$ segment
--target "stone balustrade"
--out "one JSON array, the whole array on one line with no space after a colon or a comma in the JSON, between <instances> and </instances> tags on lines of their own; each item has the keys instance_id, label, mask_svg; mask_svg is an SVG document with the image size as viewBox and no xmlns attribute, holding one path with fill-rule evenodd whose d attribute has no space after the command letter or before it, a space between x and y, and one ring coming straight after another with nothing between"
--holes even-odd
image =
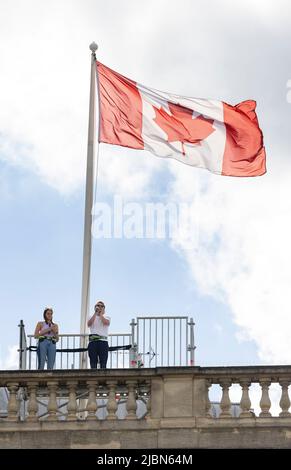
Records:
<instances>
[{"instance_id":1,"label":"stone balustrade","mask_svg":"<svg viewBox=\"0 0 291 470\"><path fill-rule=\"evenodd\" d=\"M127 420L144 419L148 411L150 394L151 379L142 375L138 371L122 370L121 372L116 370L108 372L98 371L98 373L86 370L72 371L44 371L20 371L0 372L0 387L7 387L9 394L7 413L7 417L0 419L0 428L2 422L10 422L25 421L29 422L46 421L93 421L105 419L110 420L126 419ZM103 411L98 417L98 409ZM123 412L118 410L123 405ZM140 410L137 414L138 403Z\"/></svg>"},{"instance_id":2,"label":"stone balustrade","mask_svg":"<svg viewBox=\"0 0 291 470\"><path fill-rule=\"evenodd\" d=\"M11 433L12 439L17 439L17 431L22 447L25 433L33 433L33 447L41 446L40 441L45 434L54 430L53 444L62 447L104 446L102 439L108 439L108 447L236 447L291 447L291 419L288 387L291 383L291 366L251 366L246 367L174 367L150 369L74 370L34 371L0 371L0 387L6 387L9 392L7 416L0 419L0 446L7 441L7 433ZM220 411L218 418L213 416L209 392L212 386L221 388ZM280 392L278 399L278 417L270 414L271 402L269 390L272 383L279 384ZM240 388L239 416L233 415L229 389L234 384ZM254 413L249 392L251 384L259 385L259 411ZM97 440L95 431L102 428ZM58 434L60 441L54 441ZM76 438L76 428L79 432Z\"/></svg>"}]
</instances>

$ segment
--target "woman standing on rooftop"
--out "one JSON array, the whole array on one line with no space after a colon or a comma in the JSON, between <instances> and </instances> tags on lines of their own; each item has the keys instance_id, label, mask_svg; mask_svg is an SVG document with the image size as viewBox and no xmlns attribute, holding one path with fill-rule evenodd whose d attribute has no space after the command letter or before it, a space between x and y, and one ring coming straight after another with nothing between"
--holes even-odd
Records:
<instances>
[{"instance_id":1,"label":"woman standing on rooftop","mask_svg":"<svg viewBox=\"0 0 291 470\"><path fill-rule=\"evenodd\" d=\"M43 315L44 321L39 321L36 326L34 335L36 339L38 339L37 353L38 359L38 369L43 371L45 364L46 359L47 361L47 369L51 371L54 367L56 352L56 343L59 339L59 332L58 325L52 321L53 313L53 309L48 307L44 311Z\"/></svg>"}]
</instances>

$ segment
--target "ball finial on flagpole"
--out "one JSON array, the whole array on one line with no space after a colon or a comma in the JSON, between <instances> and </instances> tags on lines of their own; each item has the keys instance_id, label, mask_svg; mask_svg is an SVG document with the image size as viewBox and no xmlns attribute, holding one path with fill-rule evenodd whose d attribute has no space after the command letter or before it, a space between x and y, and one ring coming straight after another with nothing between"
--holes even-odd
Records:
<instances>
[{"instance_id":1,"label":"ball finial on flagpole","mask_svg":"<svg viewBox=\"0 0 291 470\"><path fill-rule=\"evenodd\" d=\"M89 47L93 55L94 53L94 56L98 48L98 45L94 42L92 42Z\"/></svg>"}]
</instances>

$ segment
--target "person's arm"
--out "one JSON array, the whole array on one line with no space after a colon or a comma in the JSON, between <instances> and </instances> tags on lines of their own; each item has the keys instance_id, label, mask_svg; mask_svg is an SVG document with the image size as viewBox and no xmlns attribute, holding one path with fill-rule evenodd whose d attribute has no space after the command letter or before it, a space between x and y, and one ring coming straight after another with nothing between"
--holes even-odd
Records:
<instances>
[{"instance_id":1,"label":"person's arm","mask_svg":"<svg viewBox=\"0 0 291 470\"><path fill-rule=\"evenodd\" d=\"M58 326L59 325L56 324L52 325L51 331L53 332L55 337L56 341L59 341L59 333Z\"/></svg>"},{"instance_id":2,"label":"person's arm","mask_svg":"<svg viewBox=\"0 0 291 470\"><path fill-rule=\"evenodd\" d=\"M90 328L93 323L96 317L96 311L88 321L87 324L88 328L89 326Z\"/></svg>"},{"instance_id":3,"label":"person's arm","mask_svg":"<svg viewBox=\"0 0 291 470\"><path fill-rule=\"evenodd\" d=\"M34 336L37 340L38 338L38 337L47 333L51 331L51 328L42 328L42 322L38 322L35 329Z\"/></svg>"},{"instance_id":4,"label":"person's arm","mask_svg":"<svg viewBox=\"0 0 291 470\"><path fill-rule=\"evenodd\" d=\"M41 327L40 326L40 322L38 322L35 329L34 336L37 340L38 339L39 333Z\"/></svg>"},{"instance_id":5,"label":"person's arm","mask_svg":"<svg viewBox=\"0 0 291 470\"><path fill-rule=\"evenodd\" d=\"M105 313L105 309L101 309L103 310L100 313L100 318L103 324L106 325L110 325L110 320L109 320L104 317Z\"/></svg>"}]
</instances>

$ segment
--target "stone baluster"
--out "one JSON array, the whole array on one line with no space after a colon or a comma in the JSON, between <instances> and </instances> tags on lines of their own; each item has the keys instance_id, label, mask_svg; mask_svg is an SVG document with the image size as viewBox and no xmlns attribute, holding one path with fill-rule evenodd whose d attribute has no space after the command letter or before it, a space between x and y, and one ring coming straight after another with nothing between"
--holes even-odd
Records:
<instances>
[{"instance_id":1,"label":"stone baluster","mask_svg":"<svg viewBox=\"0 0 291 470\"><path fill-rule=\"evenodd\" d=\"M18 383L9 383L8 382L7 387L9 391L8 412L7 421L14 422L18 421L18 417L19 405L16 394L19 387Z\"/></svg>"},{"instance_id":2,"label":"stone baluster","mask_svg":"<svg viewBox=\"0 0 291 470\"><path fill-rule=\"evenodd\" d=\"M290 417L290 412L288 411L290 406L290 399L288 394L288 390L289 382L290 381L282 380L279 382L282 389L282 393L281 397L280 402L279 404L282 410L279 415L281 417Z\"/></svg>"},{"instance_id":3,"label":"stone baluster","mask_svg":"<svg viewBox=\"0 0 291 470\"><path fill-rule=\"evenodd\" d=\"M58 382L54 381L49 381L47 384L49 395L48 408L47 406L48 415L47 420L52 421L56 421L58 420L57 413L57 408L58 410L56 395L57 397L57 392Z\"/></svg>"},{"instance_id":4,"label":"stone baluster","mask_svg":"<svg viewBox=\"0 0 291 470\"><path fill-rule=\"evenodd\" d=\"M87 383L89 391L89 396L87 404L86 410L88 413L87 420L96 420L98 419L96 415L97 409L97 404L96 389L99 383L95 380L88 380Z\"/></svg>"},{"instance_id":5,"label":"stone baluster","mask_svg":"<svg viewBox=\"0 0 291 470\"><path fill-rule=\"evenodd\" d=\"M116 413L118 406L116 402L116 394L115 396L117 382L115 381L110 380L106 382L109 389L109 393L108 397L107 408L108 413L107 418L109 420L116 420L117 418Z\"/></svg>"},{"instance_id":6,"label":"stone baluster","mask_svg":"<svg viewBox=\"0 0 291 470\"><path fill-rule=\"evenodd\" d=\"M28 387L27 385L29 397L28 406L27 411L28 409L28 414L27 421L32 422L36 422L38 419L37 415L38 411L37 394L37 383L28 383Z\"/></svg>"},{"instance_id":7,"label":"stone baluster","mask_svg":"<svg viewBox=\"0 0 291 470\"><path fill-rule=\"evenodd\" d=\"M231 417L231 412L230 410L231 406L231 402L229 396L229 388L231 385L231 381L225 379L220 382L223 392L221 401L220 405L221 409L221 413L219 417L220 418L227 418Z\"/></svg>"},{"instance_id":8,"label":"stone baluster","mask_svg":"<svg viewBox=\"0 0 291 470\"><path fill-rule=\"evenodd\" d=\"M67 415L66 420L69 421L73 421L77 420L77 415L76 417L77 410L76 389L78 382L76 381L68 381L67 386L68 384L69 396L69 400L67 406Z\"/></svg>"},{"instance_id":9,"label":"stone baluster","mask_svg":"<svg viewBox=\"0 0 291 470\"><path fill-rule=\"evenodd\" d=\"M127 380L126 383L128 390L128 396L126 404L126 408L128 413L126 419L131 420L137 419L136 416L137 403L136 402L136 391L135 393L136 387L136 381L132 380Z\"/></svg>"},{"instance_id":10,"label":"stone baluster","mask_svg":"<svg viewBox=\"0 0 291 470\"><path fill-rule=\"evenodd\" d=\"M241 418L246 418L253 417L253 415L250 410L251 406L251 401L249 395L249 388L251 384L251 383L248 379L244 379L240 381L240 384L242 388L242 395L240 403L241 412L239 416Z\"/></svg>"},{"instance_id":11,"label":"stone baluster","mask_svg":"<svg viewBox=\"0 0 291 470\"><path fill-rule=\"evenodd\" d=\"M271 406L271 402L269 396L269 387L271 383L272 382L268 379L262 379L261 378L260 383L262 390L262 394L260 402L261 413L260 411L259 417L271 417L271 412L270 414L269 410Z\"/></svg>"}]
</instances>

